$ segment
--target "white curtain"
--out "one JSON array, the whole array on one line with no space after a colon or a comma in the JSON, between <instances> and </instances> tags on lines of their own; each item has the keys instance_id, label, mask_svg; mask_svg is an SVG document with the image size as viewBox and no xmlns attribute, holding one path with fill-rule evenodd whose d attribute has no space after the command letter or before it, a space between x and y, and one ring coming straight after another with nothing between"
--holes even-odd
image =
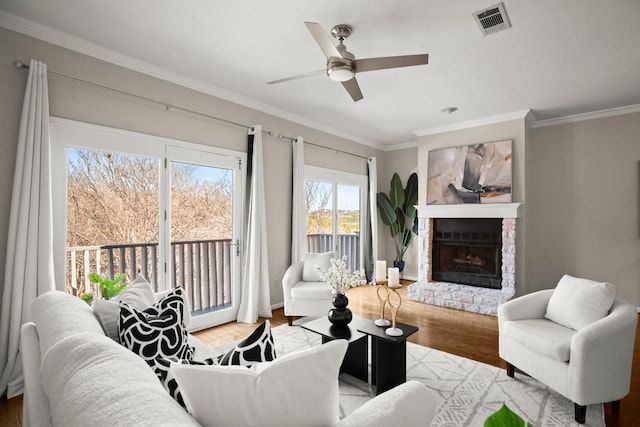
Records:
<instances>
[{"instance_id":1,"label":"white curtain","mask_svg":"<svg viewBox=\"0 0 640 427\"><path fill-rule=\"evenodd\" d=\"M364 250L364 266L366 277L369 282L373 279L375 264L378 255L377 208L377 162L375 157L367 158L368 172L368 182L367 205L364 212L365 216Z\"/></svg>"},{"instance_id":2,"label":"white curtain","mask_svg":"<svg viewBox=\"0 0 640 427\"><path fill-rule=\"evenodd\" d=\"M30 304L38 295L55 288L53 262L53 241L50 149L49 142L49 111L46 64L31 60L20 125L13 186L7 244L7 253L0 319L0 396L6 393L9 399L23 392L22 365L19 350L20 328L22 324L31 320Z\"/></svg>"},{"instance_id":3,"label":"white curtain","mask_svg":"<svg viewBox=\"0 0 640 427\"><path fill-rule=\"evenodd\" d=\"M292 224L291 229L291 264L304 260L307 250L306 233L306 209L304 187L305 176L304 173L304 143L302 137L297 137L292 144L293 153L292 216L291 220Z\"/></svg>"},{"instance_id":4,"label":"white curtain","mask_svg":"<svg viewBox=\"0 0 640 427\"><path fill-rule=\"evenodd\" d=\"M237 321L247 323L255 323L259 317L271 317L269 285L268 257L265 196L264 185L262 134L261 125L256 125L249 129L248 174L247 182L249 195L247 229L246 236L244 270L240 305Z\"/></svg>"}]
</instances>

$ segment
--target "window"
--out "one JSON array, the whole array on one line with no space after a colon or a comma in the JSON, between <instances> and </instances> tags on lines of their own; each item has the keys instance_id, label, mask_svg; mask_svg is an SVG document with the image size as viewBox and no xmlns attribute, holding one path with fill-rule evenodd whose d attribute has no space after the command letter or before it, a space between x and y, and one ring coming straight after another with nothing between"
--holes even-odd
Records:
<instances>
[{"instance_id":1,"label":"window","mask_svg":"<svg viewBox=\"0 0 640 427\"><path fill-rule=\"evenodd\" d=\"M307 236L307 252L312 253L334 251L339 258L346 255L349 268L353 271L362 268L363 243L360 234L363 224L362 208L365 204L365 197L367 185L367 180L365 176L310 166L305 166L305 193Z\"/></svg>"},{"instance_id":2,"label":"window","mask_svg":"<svg viewBox=\"0 0 640 427\"><path fill-rule=\"evenodd\" d=\"M243 190L244 180L240 170L246 154L162 138L53 118L51 126L55 230L65 230L54 234L56 276L69 293L80 294L92 291L88 276L92 272L112 277L123 273L129 283L139 273L144 275L156 291L179 286L185 289L192 311L191 328L196 329L235 319L238 307Z\"/></svg>"}]
</instances>

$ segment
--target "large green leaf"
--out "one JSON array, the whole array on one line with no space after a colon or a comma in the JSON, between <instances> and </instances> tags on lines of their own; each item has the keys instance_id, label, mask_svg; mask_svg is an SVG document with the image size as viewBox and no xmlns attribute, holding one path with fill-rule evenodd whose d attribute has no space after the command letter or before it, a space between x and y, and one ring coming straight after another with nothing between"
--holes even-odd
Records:
<instances>
[{"instance_id":1,"label":"large green leaf","mask_svg":"<svg viewBox=\"0 0 640 427\"><path fill-rule=\"evenodd\" d=\"M398 174L394 172L391 182L391 186L389 194L389 198L392 206L396 208L402 207L405 199L404 195L404 191L401 180Z\"/></svg>"},{"instance_id":2,"label":"large green leaf","mask_svg":"<svg viewBox=\"0 0 640 427\"><path fill-rule=\"evenodd\" d=\"M412 173L409 178L406 187L404 191L404 198L405 198L403 206L406 216L413 219L416 215L416 210L415 206L418 202L418 177L416 173Z\"/></svg>"},{"instance_id":3,"label":"large green leaf","mask_svg":"<svg viewBox=\"0 0 640 427\"><path fill-rule=\"evenodd\" d=\"M492 415L488 417L484 424L484 427L525 427L525 421L519 416L512 411L504 404L503 405L500 410L499 410ZM532 423L526 423L526 427L533 427Z\"/></svg>"},{"instance_id":4,"label":"large green leaf","mask_svg":"<svg viewBox=\"0 0 640 427\"><path fill-rule=\"evenodd\" d=\"M377 195L377 206L378 206L381 218L384 224L390 226L397 222L397 217L396 212L391 203L391 202L386 194L380 191Z\"/></svg>"}]
</instances>

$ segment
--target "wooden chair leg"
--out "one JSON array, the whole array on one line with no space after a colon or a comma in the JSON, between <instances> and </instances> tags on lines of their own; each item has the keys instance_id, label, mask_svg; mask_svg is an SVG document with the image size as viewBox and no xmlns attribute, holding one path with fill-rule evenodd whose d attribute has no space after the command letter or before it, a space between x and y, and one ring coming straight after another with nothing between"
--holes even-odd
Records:
<instances>
[{"instance_id":1,"label":"wooden chair leg","mask_svg":"<svg viewBox=\"0 0 640 427\"><path fill-rule=\"evenodd\" d=\"M587 407L574 403L575 413L575 421L579 424L584 424L586 419L586 411Z\"/></svg>"},{"instance_id":2,"label":"wooden chair leg","mask_svg":"<svg viewBox=\"0 0 640 427\"><path fill-rule=\"evenodd\" d=\"M293 320L292 316L287 316L288 321L288 325L291 326L293 326Z\"/></svg>"},{"instance_id":3,"label":"wooden chair leg","mask_svg":"<svg viewBox=\"0 0 640 427\"><path fill-rule=\"evenodd\" d=\"M514 365L513 365L508 362L506 362L506 370L507 376L512 378L514 377L515 369Z\"/></svg>"}]
</instances>

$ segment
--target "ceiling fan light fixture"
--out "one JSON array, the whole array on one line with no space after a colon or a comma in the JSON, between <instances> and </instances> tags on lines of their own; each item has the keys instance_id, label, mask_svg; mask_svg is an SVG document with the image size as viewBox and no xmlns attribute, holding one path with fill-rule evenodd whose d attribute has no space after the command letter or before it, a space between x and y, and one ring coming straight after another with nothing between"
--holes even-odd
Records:
<instances>
[{"instance_id":1,"label":"ceiling fan light fixture","mask_svg":"<svg viewBox=\"0 0 640 427\"><path fill-rule=\"evenodd\" d=\"M327 73L330 79L334 81L340 82L344 82L352 79L355 75L351 67L347 65L340 65L336 66L328 67Z\"/></svg>"}]
</instances>

